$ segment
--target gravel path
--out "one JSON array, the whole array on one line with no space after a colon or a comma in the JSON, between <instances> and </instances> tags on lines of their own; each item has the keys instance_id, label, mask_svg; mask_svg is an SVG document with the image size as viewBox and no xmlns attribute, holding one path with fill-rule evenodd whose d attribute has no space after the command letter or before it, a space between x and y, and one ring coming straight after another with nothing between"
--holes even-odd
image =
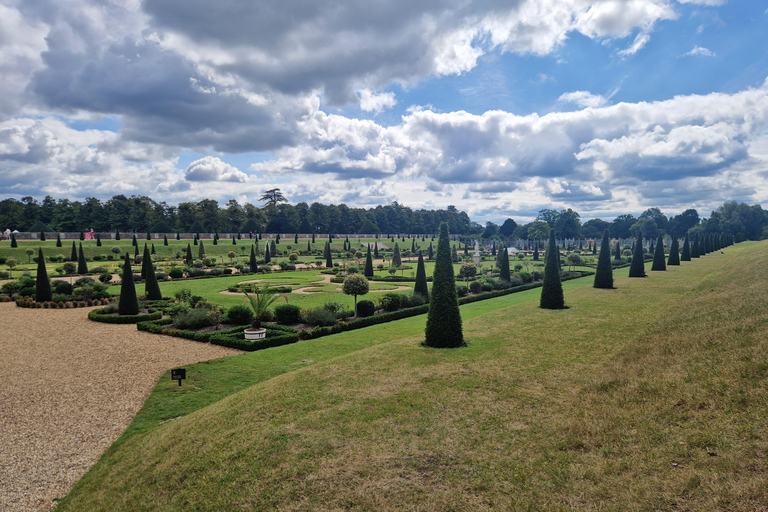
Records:
<instances>
[{"instance_id":1,"label":"gravel path","mask_svg":"<svg viewBox=\"0 0 768 512\"><path fill-rule=\"evenodd\" d=\"M138 331L134 325L116 325L93 322L87 319L88 308L66 310L22 309L11 303L0 303L0 480L0 511L49 511L52 507L54 498L63 497L73 485L126 428L164 371L168 368L241 353L235 350L171 337L154 335Z\"/></svg>"}]
</instances>

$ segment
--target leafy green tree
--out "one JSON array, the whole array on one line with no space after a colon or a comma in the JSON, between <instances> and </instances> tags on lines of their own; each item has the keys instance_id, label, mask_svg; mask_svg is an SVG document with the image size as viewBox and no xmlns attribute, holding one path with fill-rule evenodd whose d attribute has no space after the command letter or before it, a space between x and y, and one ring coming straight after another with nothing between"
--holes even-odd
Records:
<instances>
[{"instance_id":1,"label":"leafy green tree","mask_svg":"<svg viewBox=\"0 0 768 512\"><path fill-rule=\"evenodd\" d=\"M671 242L670 247L670 252L669 257L667 263L668 266L680 266L680 260L679 241L676 233L673 233Z\"/></svg>"},{"instance_id":2,"label":"leafy green tree","mask_svg":"<svg viewBox=\"0 0 768 512\"><path fill-rule=\"evenodd\" d=\"M643 250L642 243L642 239L639 235L635 244L631 265L629 272L629 277L646 277L644 267Z\"/></svg>"},{"instance_id":3,"label":"leafy green tree","mask_svg":"<svg viewBox=\"0 0 768 512\"><path fill-rule=\"evenodd\" d=\"M88 273L88 269L82 246L82 243L79 244L78 263L78 268L77 273L82 275Z\"/></svg>"},{"instance_id":4,"label":"leafy green tree","mask_svg":"<svg viewBox=\"0 0 768 512\"><path fill-rule=\"evenodd\" d=\"M683 247L681 259L683 261L691 261L691 250L689 240L689 235L686 231Z\"/></svg>"},{"instance_id":5,"label":"leafy green tree","mask_svg":"<svg viewBox=\"0 0 768 512\"><path fill-rule=\"evenodd\" d=\"M475 276L477 273L477 268L475 264L466 262L462 264L459 271L459 275L466 281L470 278Z\"/></svg>"},{"instance_id":6,"label":"leafy green tree","mask_svg":"<svg viewBox=\"0 0 768 512\"><path fill-rule=\"evenodd\" d=\"M367 294L369 290L369 284L368 280L364 275L358 274L353 274L346 277L343 283L342 290L345 295L354 295L354 306L355 314L357 314L357 296Z\"/></svg>"},{"instance_id":7,"label":"leafy green tree","mask_svg":"<svg viewBox=\"0 0 768 512\"><path fill-rule=\"evenodd\" d=\"M594 288L607 289L612 289L614 284L611 260L611 252L609 238L609 233L608 229L605 229L603 235L600 252L597 265L594 283Z\"/></svg>"},{"instance_id":8,"label":"leafy green tree","mask_svg":"<svg viewBox=\"0 0 768 512\"><path fill-rule=\"evenodd\" d=\"M444 222L440 224L432 291L425 331L425 338L424 345L437 348L453 348L465 346L462 328L462 322L459 308L450 249L448 224Z\"/></svg>"},{"instance_id":9,"label":"leafy green tree","mask_svg":"<svg viewBox=\"0 0 768 512\"><path fill-rule=\"evenodd\" d=\"M118 306L118 311L119 315L137 315L139 311L138 297L137 297L130 260L130 256L126 252L122 276L121 291Z\"/></svg>"},{"instance_id":10,"label":"leafy green tree","mask_svg":"<svg viewBox=\"0 0 768 512\"><path fill-rule=\"evenodd\" d=\"M364 275L368 278L373 278L374 274L370 244L369 244L367 248L366 260L365 264Z\"/></svg>"},{"instance_id":11,"label":"leafy green tree","mask_svg":"<svg viewBox=\"0 0 768 512\"><path fill-rule=\"evenodd\" d=\"M550 232L548 247L546 251L546 260L544 276L540 301L540 307L544 309L565 309L563 289L560 274L560 256L556 242L554 228Z\"/></svg>"},{"instance_id":12,"label":"leafy green tree","mask_svg":"<svg viewBox=\"0 0 768 512\"><path fill-rule=\"evenodd\" d=\"M420 250L418 260L416 274L414 289L414 293L422 296L429 303L429 293L427 280L424 262L424 259Z\"/></svg>"},{"instance_id":13,"label":"leafy green tree","mask_svg":"<svg viewBox=\"0 0 768 512\"><path fill-rule=\"evenodd\" d=\"M35 300L38 302L46 302L52 300L52 291L50 282L47 273L45 262L41 248L39 248L37 267Z\"/></svg>"},{"instance_id":14,"label":"leafy green tree","mask_svg":"<svg viewBox=\"0 0 768 512\"><path fill-rule=\"evenodd\" d=\"M663 236L659 234L656 244L652 266L651 271L666 271L666 266L664 254Z\"/></svg>"}]
</instances>

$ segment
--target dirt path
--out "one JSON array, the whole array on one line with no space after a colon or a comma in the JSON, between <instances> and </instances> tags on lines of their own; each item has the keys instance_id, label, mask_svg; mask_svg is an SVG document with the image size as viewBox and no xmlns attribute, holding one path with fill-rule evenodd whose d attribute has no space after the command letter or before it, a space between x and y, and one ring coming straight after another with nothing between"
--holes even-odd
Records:
<instances>
[{"instance_id":1,"label":"dirt path","mask_svg":"<svg viewBox=\"0 0 768 512\"><path fill-rule=\"evenodd\" d=\"M54 499L65 495L72 486L126 428L164 371L168 368L240 353L235 350L176 338L154 335L138 331L134 325L115 325L92 322L87 319L88 308L67 310L39 310L17 308L14 303L0 303L0 317L3 331L0 337L0 511L50 511Z\"/></svg>"}]
</instances>

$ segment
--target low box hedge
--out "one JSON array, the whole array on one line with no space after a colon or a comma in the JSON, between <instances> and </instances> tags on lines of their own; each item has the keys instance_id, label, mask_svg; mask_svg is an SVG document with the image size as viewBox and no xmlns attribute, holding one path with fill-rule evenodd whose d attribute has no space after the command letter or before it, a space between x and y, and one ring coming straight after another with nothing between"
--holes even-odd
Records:
<instances>
[{"instance_id":1,"label":"low box hedge","mask_svg":"<svg viewBox=\"0 0 768 512\"><path fill-rule=\"evenodd\" d=\"M93 321L115 324L130 324L160 319L163 312L151 310L147 314L131 315L120 315L102 314L105 308L99 308L93 310L88 313L88 318Z\"/></svg>"}]
</instances>

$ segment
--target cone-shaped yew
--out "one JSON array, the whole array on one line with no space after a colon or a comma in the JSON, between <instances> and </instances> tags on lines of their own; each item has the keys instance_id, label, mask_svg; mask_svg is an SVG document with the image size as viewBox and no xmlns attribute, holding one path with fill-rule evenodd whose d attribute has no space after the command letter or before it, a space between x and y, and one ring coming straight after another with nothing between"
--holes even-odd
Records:
<instances>
[{"instance_id":1,"label":"cone-shaped yew","mask_svg":"<svg viewBox=\"0 0 768 512\"><path fill-rule=\"evenodd\" d=\"M130 260L130 255L126 253L122 275L121 290L118 307L118 313L121 315L137 315L139 311L138 298L136 292Z\"/></svg>"},{"instance_id":2,"label":"cone-shaped yew","mask_svg":"<svg viewBox=\"0 0 768 512\"><path fill-rule=\"evenodd\" d=\"M688 233L686 233L683 246L681 258L681 261L691 261L691 250L689 241L689 237Z\"/></svg>"},{"instance_id":3,"label":"cone-shaped yew","mask_svg":"<svg viewBox=\"0 0 768 512\"><path fill-rule=\"evenodd\" d=\"M644 263L642 243L642 239L639 235L635 244L634 251L630 268L629 273L629 277L646 277Z\"/></svg>"},{"instance_id":4,"label":"cone-shaped yew","mask_svg":"<svg viewBox=\"0 0 768 512\"><path fill-rule=\"evenodd\" d=\"M82 246L82 243L79 244L78 263L78 268L77 273L83 275L88 273L88 269L87 265Z\"/></svg>"},{"instance_id":5,"label":"cone-shaped yew","mask_svg":"<svg viewBox=\"0 0 768 512\"><path fill-rule=\"evenodd\" d=\"M667 263L668 266L680 266L680 259L679 242L676 233L673 233L672 240L670 247L670 252L669 257Z\"/></svg>"},{"instance_id":6,"label":"cone-shaped yew","mask_svg":"<svg viewBox=\"0 0 768 512\"><path fill-rule=\"evenodd\" d=\"M36 279L36 291L35 300L38 302L46 302L52 300L52 291L50 282L48 277L42 250L43 249L39 248L38 261Z\"/></svg>"},{"instance_id":7,"label":"cone-shaped yew","mask_svg":"<svg viewBox=\"0 0 768 512\"><path fill-rule=\"evenodd\" d=\"M414 293L420 295L425 298L426 301L429 302L429 291L427 281L424 260L420 250L419 255L417 266L415 282L414 289Z\"/></svg>"},{"instance_id":8,"label":"cone-shaped yew","mask_svg":"<svg viewBox=\"0 0 768 512\"><path fill-rule=\"evenodd\" d=\"M560 256L555 237L555 229L550 230L550 237L546 252L546 259L545 270L540 301L540 307L546 309L565 309L563 290L560 274Z\"/></svg>"},{"instance_id":9,"label":"cone-shaped yew","mask_svg":"<svg viewBox=\"0 0 768 512\"><path fill-rule=\"evenodd\" d=\"M595 277L594 284L594 288L609 289L613 289L613 279L611 257L611 252L608 229L604 231Z\"/></svg>"},{"instance_id":10,"label":"cone-shaped yew","mask_svg":"<svg viewBox=\"0 0 768 512\"><path fill-rule=\"evenodd\" d=\"M439 234L433 279L433 285L426 326L424 345L437 348L453 348L465 346L462 328L462 322L458 302L450 246L448 225L442 222L439 229Z\"/></svg>"},{"instance_id":11,"label":"cone-shaped yew","mask_svg":"<svg viewBox=\"0 0 768 512\"><path fill-rule=\"evenodd\" d=\"M655 248L654 257L651 270L654 271L666 271L666 265L664 255L663 238L661 234L659 234Z\"/></svg>"}]
</instances>

